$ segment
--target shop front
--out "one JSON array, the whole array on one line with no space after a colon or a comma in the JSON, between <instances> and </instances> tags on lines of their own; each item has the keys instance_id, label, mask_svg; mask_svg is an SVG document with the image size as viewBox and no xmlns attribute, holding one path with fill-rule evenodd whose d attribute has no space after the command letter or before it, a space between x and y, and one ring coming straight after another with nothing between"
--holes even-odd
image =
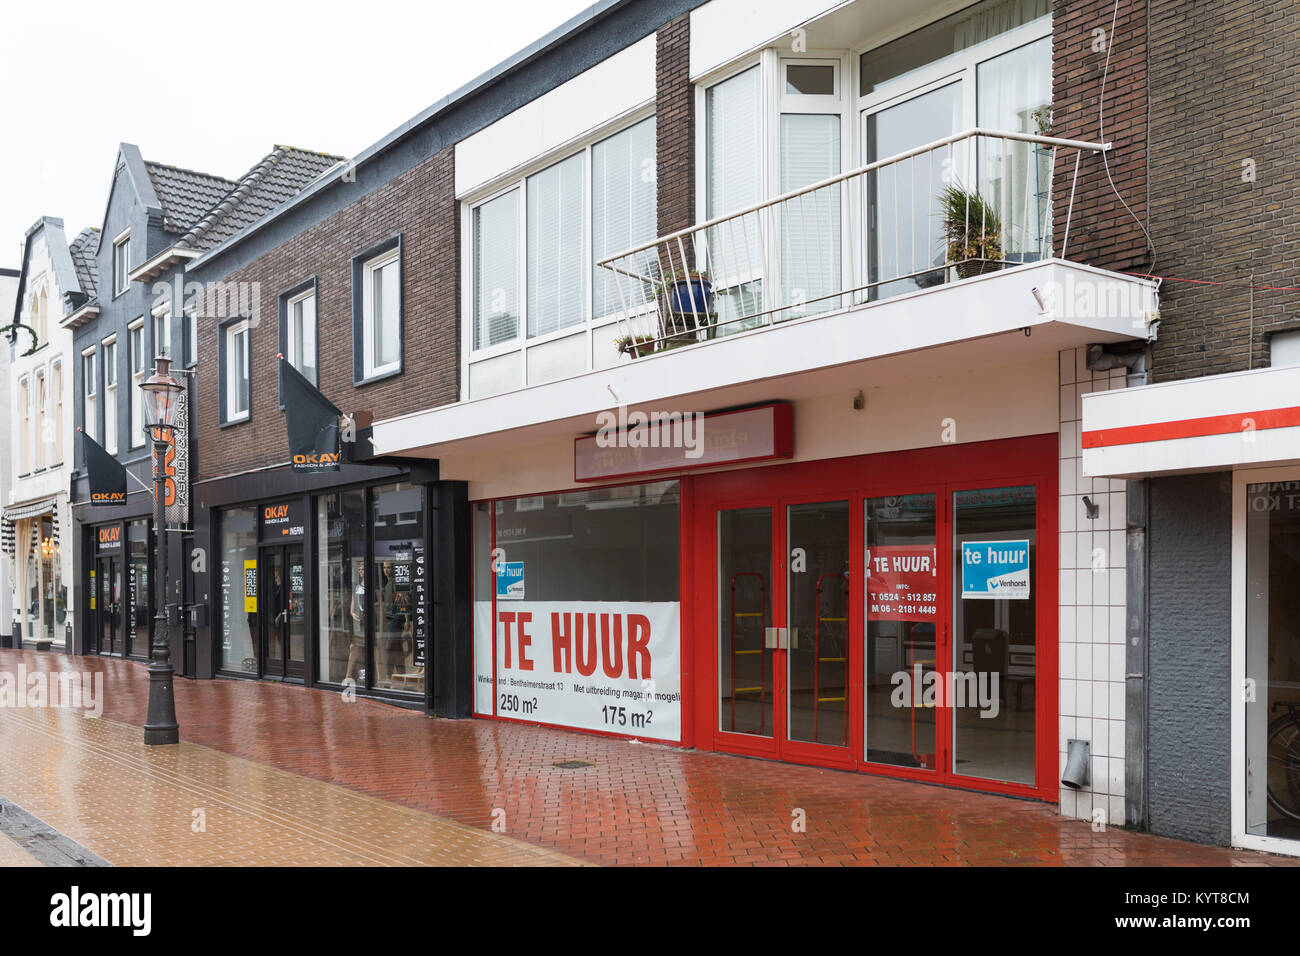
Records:
<instances>
[{"instance_id":1,"label":"shop front","mask_svg":"<svg viewBox=\"0 0 1300 956\"><path fill-rule=\"evenodd\" d=\"M68 568L60 533L58 499L52 498L8 508L3 515L3 548L10 557L13 580L4 584L11 587L15 598L12 630L7 630L5 647L13 640L18 647L25 643L43 650L64 645L66 630L71 620L67 583Z\"/></svg>"},{"instance_id":2,"label":"shop front","mask_svg":"<svg viewBox=\"0 0 1300 956\"><path fill-rule=\"evenodd\" d=\"M391 477L338 487L284 473L261 481L271 495L254 501L236 501L214 509L210 528L218 558L210 579L212 615L210 638L213 671L218 675L290 682L390 698L399 703L422 705L432 688L426 677L430 662L432 584L430 572L429 530L439 495L429 485L412 483L411 476L388 469L368 469L391 473ZM203 489L206 496L221 491L215 484ZM295 487L298 493L285 498L285 487Z\"/></svg>"},{"instance_id":3,"label":"shop front","mask_svg":"<svg viewBox=\"0 0 1300 956\"><path fill-rule=\"evenodd\" d=\"M1052 800L1057 798L1057 438L1055 434L814 461L790 462L793 432L788 405L782 413L753 420L704 416L705 452L658 478L671 450L593 451L577 441L575 477L602 482L637 481L474 502L475 714L773 759L863 771Z\"/></svg>"},{"instance_id":4,"label":"shop front","mask_svg":"<svg viewBox=\"0 0 1300 956\"><path fill-rule=\"evenodd\" d=\"M1139 799L1156 832L1300 856L1300 591L1300 437L1300 367L1277 367L1152 385L1123 394L1097 393L1084 399L1084 464L1090 473L1140 479L1150 503L1146 590L1130 609L1139 626L1132 643L1150 645L1130 670L1147 678L1144 691L1148 761L1159 773Z\"/></svg>"},{"instance_id":5,"label":"shop front","mask_svg":"<svg viewBox=\"0 0 1300 956\"><path fill-rule=\"evenodd\" d=\"M82 539L87 551L85 593L87 597L88 653L146 660L150 655L154 610L154 598L150 587L153 549L150 520L141 518L83 526Z\"/></svg>"}]
</instances>

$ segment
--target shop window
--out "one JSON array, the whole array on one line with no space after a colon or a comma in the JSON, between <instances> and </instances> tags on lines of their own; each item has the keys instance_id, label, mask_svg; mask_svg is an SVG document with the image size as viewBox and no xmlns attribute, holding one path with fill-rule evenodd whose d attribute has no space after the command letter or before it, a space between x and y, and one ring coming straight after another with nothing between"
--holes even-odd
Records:
<instances>
[{"instance_id":1,"label":"shop window","mask_svg":"<svg viewBox=\"0 0 1300 956\"><path fill-rule=\"evenodd\" d=\"M423 694L425 665L425 619L419 595L427 588L425 576L426 561L423 522L422 489L403 483L371 489L372 567L370 572L374 599L370 604L373 634L374 688Z\"/></svg>"},{"instance_id":2,"label":"shop window","mask_svg":"<svg viewBox=\"0 0 1300 956\"><path fill-rule=\"evenodd\" d=\"M148 657L150 653L151 612L149 523L143 519L128 523L128 555L126 571L127 600L126 621L127 654L137 657Z\"/></svg>"},{"instance_id":3,"label":"shop window","mask_svg":"<svg viewBox=\"0 0 1300 956\"><path fill-rule=\"evenodd\" d=\"M1300 592L1295 585L1300 569L1300 480L1248 484L1246 490L1245 569L1246 682L1245 713L1246 781L1245 831L1248 835L1300 840Z\"/></svg>"},{"instance_id":4,"label":"shop window","mask_svg":"<svg viewBox=\"0 0 1300 956\"><path fill-rule=\"evenodd\" d=\"M220 515L221 565L220 591L221 631L220 669L230 672L256 674L258 669L256 644L258 597L257 574L257 509L248 507L225 510Z\"/></svg>"},{"instance_id":5,"label":"shop window","mask_svg":"<svg viewBox=\"0 0 1300 956\"><path fill-rule=\"evenodd\" d=\"M617 488L555 494L477 504L474 515L475 709L477 713L667 740L680 740L679 529L679 484L670 481Z\"/></svg>"},{"instance_id":6,"label":"shop window","mask_svg":"<svg viewBox=\"0 0 1300 956\"><path fill-rule=\"evenodd\" d=\"M349 681L361 687L367 686L367 610L365 576L367 524L363 490L334 492L316 498L317 538L317 575L319 680L337 685Z\"/></svg>"}]
</instances>

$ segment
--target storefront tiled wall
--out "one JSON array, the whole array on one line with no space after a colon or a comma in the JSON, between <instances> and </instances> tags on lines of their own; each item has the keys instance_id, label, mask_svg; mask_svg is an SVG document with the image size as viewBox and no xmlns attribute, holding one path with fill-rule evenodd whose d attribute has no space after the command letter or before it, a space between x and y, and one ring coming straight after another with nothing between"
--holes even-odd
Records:
<instances>
[{"instance_id":1,"label":"storefront tiled wall","mask_svg":"<svg viewBox=\"0 0 1300 956\"><path fill-rule=\"evenodd\" d=\"M1061 812L1065 815L1120 825L1124 819L1126 600L1126 494L1123 480L1082 477L1080 438L1082 394L1125 387L1125 370L1091 372L1086 366L1084 348L1065 350L1059 353L1060 431L1060 664L1059 745L1061 770L1065 767L1068 739L1089 740L1092 758L1090 786L1077 790L1061 787ZM1089 519L1085 496L1098 508L1098 517Z\"/></svg>"}]
</instances>

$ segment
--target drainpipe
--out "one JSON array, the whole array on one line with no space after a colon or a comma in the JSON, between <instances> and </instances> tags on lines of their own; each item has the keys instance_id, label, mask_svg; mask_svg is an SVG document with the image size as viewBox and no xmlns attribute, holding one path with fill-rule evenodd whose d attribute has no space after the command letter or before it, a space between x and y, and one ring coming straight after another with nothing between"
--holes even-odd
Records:
<instances>
[{"instance_id":1,"label":"drainpipe","mask_svg":"<svg viewBox=\"0 0 1300 956\"><path fill-rule=\"evenodd\" d=\"M1148 825L1147 764L1149 629L1148 523L1149 507L1149 484L1146 480L1126 481L1127 520L1126 539L1126 597L1125 734L1125 825L1145 830Z\"/></svg>"}]
</instances>

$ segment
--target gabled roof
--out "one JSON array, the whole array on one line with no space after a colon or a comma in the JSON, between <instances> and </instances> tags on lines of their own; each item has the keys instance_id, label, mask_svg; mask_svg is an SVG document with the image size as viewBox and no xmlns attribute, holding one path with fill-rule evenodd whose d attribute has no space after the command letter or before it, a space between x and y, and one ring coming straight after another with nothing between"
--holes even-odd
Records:
<instances>
[{"instance_id":1,"label":"gabled roof","mask_svg":"<svg viewBox=\"0 0 1300 956\"><path fill-rule=\"evenodd\" d=\"M69 250L81 292L90 300L96 299L98 274L95 252L98 244L100 230L93 226L82 230L69 246Z\"/></svg>"},{"instance_id":2,"label":"gabled roof","mask_svg":"<svg viewBox=\"0 0 1300 956\"><path fill-rule=\"evenodd\" d=\"M200 252L213 248L297 194L327 171L344 161L343 157L278 144L273 150L247 172L236 185L179 240L178 245Z\"/></svg>"},{"instance_id":3,"label":"gabled roof","mask_svg":"<svg viewBox=\"0 0 1300 956\"><path fill-rule=\"evenodd\" d=\"M64 299L80 291L79 281L63 229L63 220L55 217L42 216L25 233L18 288L15 301L12 322L21 322L21 308L29 276L30 256L35 236L39 233L44 233L47 251L60 297Z\"/></svg>"},{"instance_id":4,"label":"gabled roof","mask_svg":"<svg viewBox=\"0 0 1300 956\"><path fill-rule=\"evenodd\" d=\"M234 188L235 182L217 176L145 160L144 165L163 212L163 229L169 232L183 233L193 227L211 207Z\"/></svg>"}]
</instances>

